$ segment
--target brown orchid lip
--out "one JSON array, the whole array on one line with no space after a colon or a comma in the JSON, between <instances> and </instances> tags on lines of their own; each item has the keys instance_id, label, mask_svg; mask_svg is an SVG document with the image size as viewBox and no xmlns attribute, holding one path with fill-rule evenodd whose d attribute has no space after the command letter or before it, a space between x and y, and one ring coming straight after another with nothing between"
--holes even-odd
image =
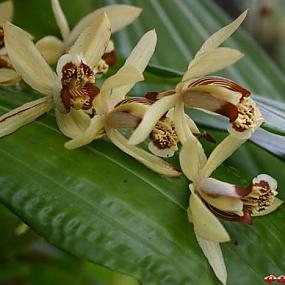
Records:
<instances>
[{"instance_id":1,"label":"brown orchid lip","mask_svg":"<svg viewBox=\"0 0 285 285\"><path fill-rule=\"evenodd\" d=\"M77 109L88 110L92 108L92 103L94 98L100 93L100 89L94 84L94 73L90 67L86 64L82 62L78 65L71 62L65 64L62 69L62 79L61 77L62 89L60 95L61 99L66 111L69 112L71 107Z\"/></svg>"},{"instance_id":2,"label":"brown orchid lip","mask_svg":"<svg viewBox=\"0 0 285 285\"><path fill-rule=\"evenodd\" d=\"M249 97L251 94L251 92L245 88L241 86L235 82L229 79L221 77L215 76L207 76L196 80L189 85L189 87L201 86L206 85L213 85L223 87L228 89L239 93L242 94L242 98L245 97Z\"/></svg>"}]
</instances>

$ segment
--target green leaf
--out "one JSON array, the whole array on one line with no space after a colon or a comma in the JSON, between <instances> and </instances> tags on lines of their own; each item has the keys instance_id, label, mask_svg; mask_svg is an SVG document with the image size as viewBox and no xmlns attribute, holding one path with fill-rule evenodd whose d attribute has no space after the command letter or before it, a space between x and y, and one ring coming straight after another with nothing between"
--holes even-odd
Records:
<instances>
[{"instance_id":1,"label":"green leaf","mask_svg":"<svg viewBox=\"0 0 285 285\"><path fill-rule=\"evenodd\" d=\"M62 147L66 139L58 132L53 115L49 114L35 122L0 140L0 159L1 181L0 200L47 240L59 247L77 256L136 277L144 284L219 284L196 243L192 228L187 219L186 210L189 194L186 180L182 178L166 178L151 172L123 153L106 141L97 141L86 147L73 151L67 151ZM126 57L133 46L145 31L155 27L159 37L158 47L152 63L184 71L189 61L203 41L210 34L230 21L209 0L171 0L157 1L124 0L120 2L143 6L144 12L138 21L114 37L121 57ZM253 226L226 223L226 226L232 237L232 241L222 246L229 273L228 284L260 284L264 276L270 274L281 275L284 269L283 257L284 218L285 210L282 206L276 213L265 217L255 218ZM238 32L228 43L240 49L248 55L241 62L225 71L223 75L237 81L259 94L267 94L281 101L285 84L284 77L249 37L242 32ZM282 170L285 164L254 145L248 144L240 149L225 167L219 169L214 175L223 180L245 185L249 182L248 177L263 172L276 176L281 187L285 180ZM54 24L32 25L32 11L37 12L38 19L50 12L47 0L30 0L25 2L17 12L16 22L21 23L39 37L55 30L53 17L48 19ZM31 99L34 95L13 90L1 89L0 104L2 113ZM163 85L151 85L141 84L132 93L141 95L153 88L170 88ZM64 10L73 9L78 1L65 1ZM219 140L225 133L212 132ZM114 3L115 1L98 1L99 5ZM243 175L233 167L238 165L247 176ZM285 199L285 193L281 191L280 198ZM87 1L94 7L93 0ZM16 0L17 6L22 1Z\"/></svg>"}]
</instances>

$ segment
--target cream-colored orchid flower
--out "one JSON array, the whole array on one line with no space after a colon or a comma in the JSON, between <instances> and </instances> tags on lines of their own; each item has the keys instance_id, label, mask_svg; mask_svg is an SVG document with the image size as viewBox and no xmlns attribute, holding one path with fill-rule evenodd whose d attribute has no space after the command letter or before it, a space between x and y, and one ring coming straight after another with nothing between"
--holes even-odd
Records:
<instances>
[{"instance_id":1,"label":"cream-colored orchid flower","mask_svg":"<svg viewBox=\"0 0 285 285\"><path fill-rule=\"evenodd\" d=\"M3 26L6 21L12 21L13 15L13 2L11 0L0 3L0 85L13 85L17 84L20 80L21 79L14 69L8 56L7 53L5 46L4 35L4 31Z\"/></svg>"},{"instance_id":2,"label":"cream-colored orchid flower","mask_svg":"<svg viewBox=\"0 0 285 285\"><path fill-rule=\"evenodd\" d=\"M26 104L0 117L0 136L6 135L14 131L20 127L36 119L36 118L54 108L58 125L61 131L66 135L70 137L75 137L81 134L85 130L89 123L90 117L86 112L92 109L92 100L99 94L99 90L95 84L95 79L93 70L101 58L104 53L110 37L110 23L105 13L96 18L95 22L84 30L77 39L68 54L62 56L59 60L57 66L57 74L52 70L33 43L28 33L8 22L4 25L6 47L10 59L17 72L23 79L28 84L34 89L45 95L44 97Z\"/></svg>"},{"instance_id":3,"label":"cream-colored orchid flower","mask_svg":"<svg viewBox=\"0 0 285 285\"><path fill-rule=\"evenodd\" d=\"M276 209L281 205L282 201L276 198L277 192L277 182L270 176L262 174L253 179L252 184L246 188L242 188L210 177L214 170L238 148L245 140L239 140L230 135L223 140L214 150L207 159L203 149L198 140L191 134L183 145L180 154L180 163L183 172L191 182L189 187L191 192L188 211L189 221L193 223L194 230L199 244L218 278L225 285L227 273L219 243L229 241L230 238L227 232L217 217L227 220L244 222L250 224L251 222L251 216L258 216L268 214Z\"/></svg>"},{"instance_id":4,"label":"cream-colored orchid flower","mask_svg":"<svg viewBox=\"0 0 285 285\"><path fill-rule=\"evenodd\" d=\"M177 85L175 90L171 90L158 94L155 99L157 100L146 113L142 121L133 133L129 140L129 144L134 145L139 144L147 138L160 118L174 107L174 113L173 117L175 124L175 130L178 136L179 141L183 143L192 131L189 125L189 120L184 111L184 106L196 108L206 111L227 116L230 120L229 132L233 135L242 140L248 138L260 125L264 120L255 104L250 98L250 92L232 81L225 78L217 77L204 77L210 73L215 72L228 66L234 63L243 56L240 52L232 48L218 47L240 26L246 15L246 11L230 24L221 29L212 35L202 46L189 66L183 77L182 81ZM195 126L192 121L190 125Z\"/></svg>"},{"instance_id":5,"label":"cream-colored orchid flower","mask_svg":"<svg viewBox=\"0 0 285 285\"><path fill-rule=\"evenodd\" d=\"M119 31L132 22L138 17L142 10L141 8L129 5L119 4L105 6L96 10L82 18L71 31L68 22L60 5L59 0L51 0L52 9L63 40L58 39L57 37L51 36L44 37L35 44L49 64L54 64L63 53L67 52L83 30L94 22L99 15L105 12L110 20L112 33ZM115 64L116 60L116 55L114 51L114 43L110 40L101 60L97 63L95 73L106 73L109 67Z\"/></svg>"},{"instance_id":6,"label":"cream-colored orchid flower","mask_svg":"<svg viewBox=\"0 0 285 285\"><path fill-rule=\"evenodd\" d=\"M174 169L172 165L142 149L132 146L127 145L127 139L116 129L123 128L131 128L137 125L144 112L150 103L145 98L133 98L125 99L126 94L134 86L136 82L144 80L142 74L148 63L155 49L157 39L155 31L153 30L148 32L144 35L128 57L123 67L114 75L105 80L101 87L100 92L93 102L95 113L84 133L74 138L65 144L65 147L69 149L75 149L91 142L105 133L110 140L119 148L139 161L151 169L161 174L169 176L179 176L181 173Z\"/></svg>"}]
</instances>

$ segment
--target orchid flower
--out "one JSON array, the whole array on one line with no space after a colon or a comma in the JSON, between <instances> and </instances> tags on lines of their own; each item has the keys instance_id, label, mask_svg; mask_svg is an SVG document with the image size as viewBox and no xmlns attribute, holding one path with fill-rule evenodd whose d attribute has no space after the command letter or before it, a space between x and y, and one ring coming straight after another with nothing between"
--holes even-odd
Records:
<instances>
[{"instance_id":1,"label":"orchid flower","mask_svg":"<svg viewBox=\"0 0 285 285\"><path fill-rule=\"evenodd\" d=\"M142 10L141 8L128 5L120 4L105 6L96 10L82 18L71 31L68 22L60 5L59 0L51 0L52 9L59 29L63 40L61 40L53 36L47 36L38 41L36 45L49 64L54 64L63 53L67 52L83 30L92 24L97 17L104 12L108 15L111 23L111 31L113 33L122 29L126 26L131 23L138 17ZM109 67L113 65L116 61L116 55L114 51L114 43L110 40L101 60L97 63L95 73L106 73Z\"/></svg>"},{"instance_id":2,"label":"orchid flower","mask_svg":"<svg viewBox=\"0 0 285 285\"><path fill-rule=\"evenodd\" d=\"M13 2L11 0L0 3L0 85L13 85L17 84L20 80L21 79L20 77L16 72L12 65L7 53L5 46L4 35L4 31L3 26L6 21L12 21L13 15Z\"/></svg>"},{"instance_id":3,"label":"orchid flower","mask_svg":"<svg viewBox=\"0 0 285 285\"><path fill-rule=\"evenodd\" d=\"M57 63L57 74L52 70L33 43L28 33L8 22L4 25L5 37L5 43L9 57L15 69L22 79L34 89L44 95L42 98L36 100L25 104L20 107L5 114L0 117L0 137L4 136L11 133L45 113L54 108L57 122L60 129L66 136L71 137L77 136L83 132L89 123L90 117L86 112L92 109L92 100L99 94L99 90L95 83L95 79L93 69L99 61L104 53L110 37L110 23L105 13L96 18L92 25L87 27L79 36L67 54L62 56Z\"/></svg>"},{"instance_id":4,"label":"orchid flower","mask_svg":"<svg viewBox=\"0 0 285 285\"><path fill-rule=\"evenodd\" d=\"M170 110L174 109L174 113L173 117L175 125L175 130L181 143L184 143L191 132L189 125L195 126L193 121L184 113L184 106L198 108L207 112L224 115L230 119L229 132L238 139L247 139L260 125L263 121L261 114L253 101L250 97L250 92L227 78L204 76L222 69L234 63L243 56L240 52L232 48L218 47L239 27L246 15L246 11L230 24L221 29L212 35L202 46L189 66L180 83L177 85L175 90L170 90L156 95L157 101L149 108L140 124L133 133L129 140L129 144L134 145L139 144L147 138L160 118Z\"/></svg>"},{"instance_id":5,"label":"orchid flower","mask_svg":"<svg viewBox=\"0 0 285 285\"><path fill-rule=\"evenodd\" d=\"M148 63L155 49L157 39L155 31L153 30L146 33L141 39L133 50L122 68L114 75L105 80L101 87L100 92L93 102L93 106L95 115L90 121L85 131L65 144L65 148L72 149L80 147L89 143L105 134L116 146L145 165L149 168L161 174L169 176L177 176L181 174L172 165L142 149L127 144L127 139L119 132L118 128L131 128L136 126L148 107L151 103L146 98L124 98L135 83L144 79L142 74Z\"/></svg>"},{"instance_id":6,"label":"orchid flower","mask_svg":"<svg viewBox=\"0 0 285 285\"><path fill-rule=\"evenodd\" d=\"M189 221L193 223L194 230L199 244L213 269L216 275L223 284L226 284L227 273L219 243L229 241L230 237L218 218L220 218L231 221L238 221L251 224L251 216L259 216L268 214L275 210L281 205L282 201L276 198L277 192L277 182L270 176L262 174L254 178L250 186L246 188L242 188L210 177L214 170L238 148L246 140L237 140L231 135L227 136L214 150L207 159L203 149L198 140L192 135L187 138L187 142L183 144L180 154L180 163L183 172L191 182L189 187L191 192L188 211Z\"/></svg>"}]
</instances>

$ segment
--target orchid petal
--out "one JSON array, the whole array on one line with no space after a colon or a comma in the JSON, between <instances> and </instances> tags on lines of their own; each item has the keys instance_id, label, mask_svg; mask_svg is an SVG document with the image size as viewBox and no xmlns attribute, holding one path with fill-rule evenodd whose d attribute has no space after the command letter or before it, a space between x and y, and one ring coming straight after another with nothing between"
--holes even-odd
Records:
<instances>
[{"instance_id":1,"label":"orchid petal","mask_svg":"<svg viewBox=\"0 0 285 285\"><path fill-rule=\"evenodd\" d=\"M228 135L222 142L218 144L218 146L214 149L210 155L206 164L203 168L201 172L202 176L206 178L210 176L217 167L218 167L230 156L245 142L245 140L241 140L234 137L230 135Z\"/></svg>"},{"instance_id":2,"label":"orchid petal","mask_svg":"<svg viewBox=\"0 0 285 285\"><path fill-rule=\"evenodd\" d=\"M68 23L60 5L59 0L53 0L51 1L52 7L52 9L59 29L62 37L65 43L68 40L70 32L70 29Z\"/></svg>"},{"instance_id":3,"label":"orchid petal","mask_svg":"<svg viewBox=\"0 0 285 285\"><path fill-rule=\"evenodd\" d=\"M211 73L224 69L224 68L233 64L240 59L244 55L237 50L230 48L221 47L216 49L215 49L194 58L185 74L184 75L182 81L186 81L194 78L204 76Z\"/></svg>"},{"instance_id":4,"label":"orchid petal","mask_svg":"<svg viewBox=\"0 0 285 285\"><path fill-rule=\"evenodd\" d=\"M110 20L112 33L122 29L126 26L134 21L138 17L142 10L142 9L138 7L120 4L115 5L110 5L102 7L82 18L78 24L74 28L71 32L70 36L67 42L67 45L71 45L78 37L83 30L87 27L91 25L104 11Z\"/></svg>"},{"instance_id":5,"label":"orchid petal","mask_svg":"<svg viewBox=\"0 0 285 285\"><path fill-rule=\"evenodd\" d=\"M197 241L214 272L217 277L221 282L224 285L226 285L227 281L227 272L222 252L219 243L215 242L209 241L197 235L197 237L196 235Z\"/></svg>"},{"instance_id":6,"label":"orchid petal","mask_svg":"<svg viewBox=\"0 0 285 285\"><path fill-rule=\"evenodd\" d=\"M63 42L57 38L53 36L46 36L38 41L36 44L37 49L41 52L42 55L45 59L47 63L51 65L56 63L64 51L63 46Z\"/></svg>"},{"instance_id":7,"label":"orchid petal","mask_svg":"<svg viewBox=\"0 0 285 285\"><path fill-rule=\"evenodd\" d=\"M237 18L231 23L228 25L222 28L210 36L204 43L198 52L196 56L214 49L218 47L235 32L244 20L247 14L247 10L246 10Z\"/></svg>"},{"instance_id":8,"label":"orchid petal","mask_svg":"<svg viewBox=\"0 0 285 285\"><path fill-rule=\"evenodd\" d=\"M201 182L200 183L200 187L202 191L210 195L215 196L225 196L235 198L240 198L249 194L251 190L251 189L247 188L244 189L229 183L225 182L212 178L206 178Z\"/></svg>"},{"instance_id":9,"label":"orchid petal","mask_svg":"<svg viewBox=\"0 0 285 285\"><path fill-rule=\"evenodd\" d=\"M160 174L172 177L180 176L181 174L182 173L177 170L170 164L164 160L154 155L153 155L146 151L135 146L129 145L128 146L127 139L117 131L109 128L106 128L107 135L112 142L113 143L120 149L124 152L131 156L147 167L156 172Z\"/></svg>"},{"instance_id":10,"label":"orchid petal","mask_svg":"<svg viewBox=\"0 0 285 285\"><path fill-rule=\"evenodd\" d=\"M103 92L111 90L111 89L123 86L130 84L134 85L136 83L143 80L144 78L142 73L135 67L131 65L125 65L114 75L106 79L103 84L101 88L101 92Z\"/></svg>"},{"instance_id":11,"label":"orchid petal","mask_svg":"<svg viewBox=\"0 0 285 285\"><path fill-rule=\"evenodd\" d=\"M141 123L140 124L133 133L130 138L128 143L132 145L135 145L140 143L146 139L153 129L161 117L170 109L175 105L177 99L177 95L171 95L173 96L168 96L161 99L157 101L149 107L148 111L145 114Z\"/></svg>"},{"instance_id":12,"label":"orchid petal","mask_svg":"<svg viewBox=\"0 0 285 285\"><path fill-rule=\"evenodd\" d=\"M21 77L17 74L15 70L6 68L0 68L0 85L8 86L10 85L14 85L18 83L21 79Z\"/></svg>"},{"instance_id":13,"label":"orchid petal","mask_svg":"<svg viewBox=\"0 0 285 285\"><path fill-rule=\"evenodd\" d=\"M9 1L11 0L0 3L0 24L4 24L7 21L12 21L13 17L13 1Z\"/></svg>"},{"instance_id":14,"label":"orchid petal","mask_svg":"<svg viewBox=\"0 0 285 285\"><path fill-rule=\"evenodd\" d=\"M148 32L144 34L144 35L137 44L127 59L125 63L125 65L132 65L137 68L140 72L144 71L152 56L154 52L156 46L157 40L157 36L155 30L152 30ZM113 102L113 106L117 104L119 102L124 99L125 95L133 88L134 84L130 84L128 85L120 88L116 88L113 92L111 96Z\"/></svg>"},{"instance_id":15,"label":"orchid petal","mask_svg":"<svg viewBox=\"0 0 285 285\"><path fill-rule=\"evenodd\" d=\"M184 175L191 181L195 181L197 178L200 170L206 163L207 159L202 146L198 140L194 137L193 139L189 139L186 143L183 144L179 155L180 163L181 168Z\"/></svg>"},{"instance_id":16,"label":"orchid petal","mask_svg":"<svg viewBox=\"0 0 285 285\"><path fill-rule=\"evenodd\" d=\"M225 242L231 240L227 232L221 223L210 211L205 205L198 195L194 192L193 185L191 184L189 185L191 192L189 206L188 211L191 218L191 222L193 223L195 233L204 239L215 242Z\"/></svg>"},{"instance_id":17,"label":"orchid petal","mask_svg":"<svg viewBox=\"0 0 285 285\"><path fill-rule=\"evenodd\" d=\"M59 110L55 109L55 113L58 126L60 130L64 135L68 137L73 138L80 136L87 128L90 122L90 118L84 111L80 110L75 110L71 108L70 112L66 114L59 111Z\"/></svg>"},{"instance_id":18,"label":"orchid petal","mask_svg":"<svg viewBox=\"0 0 285 285\"><path fill-rule=\"evenodd\" d=\"M56 77L55 74L50 67L43 58L38 50L33 43L31 39L29 34L24 31L16 26L12 24L7 22L4 27L5 33L5 45L7 49L8 54L11 61L18 74L33 88L38 91L44 94L51 94Z\"/></svg>"},{"instance_id":19,"label":"orchid petal","mask_svg":"<svg viewBox=\"0 0 285 285\"><path fill-rule=\"evenodd\" d=\"M104 126L104 119L102 116L98 115L91 119L88 128L79 136L74 138L66 143L65 142L65 147L68 149L73 149L78 148L87 144L91 143L96 137L100 132Z\"/></svg>"},{"instance_id":20,"label":"orchid petal","mask_svg":"<svg viewBox=\"0 0 285 285\"><path fill-rule=\"evenodd\" d=\"M131 65L125 65L114 75L106 79L103 84L101 88L100 95L96 97L93 103L96 109L99 113L101 113L105 111L107 112L109 107L113 107L114 106L109 106L110 92L112 89L117 88L123 86L130 85L128 84L134 85L136 82L141 81L144 79L143 75L138 69Z\"/></svg>"},{"instance_id":21,"label":"orchid petal","mask_svg":"<svg viewBox=\"0 0 285 285\"><path fill-rule=\"evenodd\" d=\"M106 14L104 13L97 17L95 21L83 31L70 49L69 54L74 55L82 55L85 60L89 66L94 67L99 61L103 55L108 44L110 37L111 33L110 28L110 22Z\"/></svg>"},{"instance_id":22,"label":"orchid petal","mask_svg":"<svg viewBox=\"0 0 285 285\"><path fill-rule=\"evenodd\" d=\"M203 199L208 204L221 211L226 212L237 215L242 216L244 215L243 210L243 202L239 199L230 197L220 196L212 196L200 191L200 195Z\"/></svg>"},{"instance_id":23,"label":"orchid petal","mask_svg":"<svg viewBox=\"0 0 285 285\"><path fill-rule=\"evenodd\" d=\"M189 127L186 116L185 117L184 107L184 103L182 99L180 97L174 108L174 116L175 130L177 134L179 141L183 144L189 140L190 139L194 139L194 135L192 133L190 128Z\"/></svg>"},{"instance_id":24,"label":"orchid petal","mask_svg":"<svg viewBox=\"0 0 285 285\"><path fill-rule=\"evenodd\" d=\"M40 116L46 113L53 108L53 102L51 97L46 97L27 103L5 114L0 117L0 137L7 135L15 131L19 128L35 120Z\"/></svg>"}]
</instances>

